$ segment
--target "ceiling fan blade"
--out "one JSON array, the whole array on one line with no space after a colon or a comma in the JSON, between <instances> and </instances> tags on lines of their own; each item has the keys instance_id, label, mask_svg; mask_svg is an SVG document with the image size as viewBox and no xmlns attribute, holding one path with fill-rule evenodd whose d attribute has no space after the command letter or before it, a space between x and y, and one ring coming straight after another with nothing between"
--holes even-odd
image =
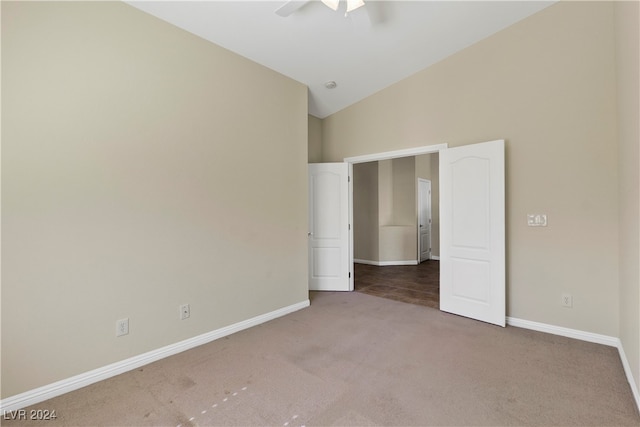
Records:
<instances>
[{"instance_id":1,"label":"ceiling fan blade","mask_svg":"<svg viewBox=\"0 0 640 427\"><path fill-rule=\"evenodd\" d=\"M306 4L309 0L305 1L297 0L289 0L280 7L274 12L281 17L286 17L288 16Z\"/></svg>"}]
</instances>

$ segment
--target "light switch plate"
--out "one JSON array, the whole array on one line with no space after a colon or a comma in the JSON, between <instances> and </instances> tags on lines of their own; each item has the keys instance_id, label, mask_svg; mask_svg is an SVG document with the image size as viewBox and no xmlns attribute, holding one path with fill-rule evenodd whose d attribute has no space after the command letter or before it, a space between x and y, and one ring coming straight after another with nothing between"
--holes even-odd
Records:
<instances>
[{"instance_id":1,"label":"light switch plate","mask_svg":"<svg viewBox=\"0 0 640 427\"><path fill-rule=\"evenodd\" d=\"M545 214L527 214L527 225L531 227L546 227L547 225L547 215Z\"/></svg>"}]
</instances>

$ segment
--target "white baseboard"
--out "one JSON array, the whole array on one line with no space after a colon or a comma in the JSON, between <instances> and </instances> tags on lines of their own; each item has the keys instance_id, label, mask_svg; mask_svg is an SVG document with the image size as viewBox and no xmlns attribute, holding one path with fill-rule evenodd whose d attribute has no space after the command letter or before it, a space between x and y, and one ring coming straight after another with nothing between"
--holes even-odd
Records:
<instances>
[{"instance_id":1,"label":"white baseboard","mask_svg":"<svg viewBox=\"0 0 640 427\"><path fill-rule=\"evenodd\" d=\"M376 266L378 265L378 261L374 261L359 259L353 259L354 263L364 264L368 265L372 265Z\"/></svg>"},{"instance_id":2,"label":"white baseboard","mask_svg":"<svg viewBox=\"0 0 640 427\"><path fill-rule=\"evenodd\" d=\"M513 326L567 337L614 347L618 349L619 354L624 370L638 409L640 412L640 393L632 373L629 362L624 351L623 345L619 338L598 334L567 328L525 320L511 317L507 317L507 324Z\"/></svg>"},{"instance_id":3,"label":"white baseboard","mask_svg":"<svg viewBox=\"0 0 640 427\"><path fill-rule=\"evenodd\" d=\"M633 394L638 410L640 412L640 392L637 384L634 379L629 362L624 351L623 345L618 338L618 349L623 366L625 373Z\"/></svg>"},{"instance_id":4,"label":"white baseboard","mask_svg":"<svg viewBox=\"0 0 640 427\"><path fill-rule=\"evenodd\" d=\"M20 409L78 389L148 364L246 329L294 312L309 306L311 301L307 300L233 324L195 337L188 339L90 371L7 398L0 400L0 412L3 413Z\"/></svg>"},{"instance_id":5,"label":"white baseboard","mask_svg":"<svg viewBox=\"0 0 640 427\"><path fill-rule=\"evenodd\" d=\"M432 255L430 259L433 260L438 260L438 261L440 260L439 256Z\"/></svg>"},{"instance_id":6,"label":"white baseboard","mask_svg":"<svg viewBox=\"0 0 640 427\"><path fill-rule=\"evenodd\" d=\"M418 261L416 260L393 261L375 261L358 259L354 259L354 263L364 264L378 266L393 266L414 265L418 265Z\"/></svg>"},{"instance_id":7,"label":"white baseboard","mask_svg":"<svg viewBox=\"0 0 640 427\"><path fill-rule=\"evenodd\" d=\"M605 345L609 346L618 347L619 339L614 337L587 332L536 322L510 317L506 318L508 325L543 332L552 334Z\"/></svg>"}]
</instances>

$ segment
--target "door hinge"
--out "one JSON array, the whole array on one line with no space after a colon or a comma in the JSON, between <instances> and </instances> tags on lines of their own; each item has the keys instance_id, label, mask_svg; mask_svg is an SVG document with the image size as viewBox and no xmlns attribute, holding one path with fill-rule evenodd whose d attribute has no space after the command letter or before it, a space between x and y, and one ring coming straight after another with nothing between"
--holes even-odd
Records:
<instances>
[{"instance_id":1,"label":"door hinge","mask_svg":"<svg viewBox=\"0 0 640 427\"><path fill-rule=\"evenodd\" d=\"M349 175L348 177L348 182L352 181L351 180L351 178Z\"/></svg>"},{"instance_id":2,"label":"door hinge","mask_svg":"<svg viewBox=\"0 0 640 427\"><path fill-rule=\"evenodd\" d=\"M351 224L348 224L348 230L351 230Z\"/></svg>"},{"instance_id":3,"label":"door hinge","mask_svg":"<svg viewBox=\"0 0 640 427\"><path fill-rule=\"evenodd\" d=\"M351 278L351 272L349 272L348 277Z\"/></svg>"}]
</instances>

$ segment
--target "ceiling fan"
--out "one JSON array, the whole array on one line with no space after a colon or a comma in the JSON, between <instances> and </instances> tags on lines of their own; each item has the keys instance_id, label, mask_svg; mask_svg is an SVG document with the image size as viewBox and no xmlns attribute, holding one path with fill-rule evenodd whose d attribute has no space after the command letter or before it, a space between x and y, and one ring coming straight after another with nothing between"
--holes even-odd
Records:
<instances>
[{"instance_id":1,"label":"ceiling fan","mask_svg":"<svg viewBox=\"0 0 640 427\"><path fill-rule=\"evenodd\" d=\"M299 9L311 0L304 1L296 0L289 0L276 10L275 13L282 17L286 17L290 15L294 12ZM350 12L357 9L365 4L363 0L346 0L347 6L345 17ZM335 11L338 9L339 3L340 0L321 0L323 4Z\"/></svg>"}]
</instances>

